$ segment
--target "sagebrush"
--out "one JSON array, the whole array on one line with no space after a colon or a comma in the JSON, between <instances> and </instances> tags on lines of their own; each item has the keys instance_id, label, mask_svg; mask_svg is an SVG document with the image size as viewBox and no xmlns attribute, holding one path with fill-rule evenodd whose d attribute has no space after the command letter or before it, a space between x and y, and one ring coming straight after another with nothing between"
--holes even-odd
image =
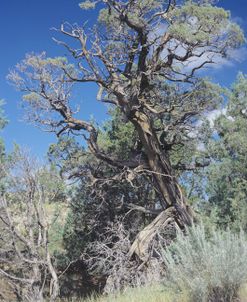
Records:
<instances>
[{"instance_id":1,"label":"sagebrush","mask_svg":"<svg viewBox=\"0 0 247 302\"><path fill-rule=\"evenodd\" d=\"M182 291L185 290L189 292L190 300L197 302L216 301L228 302L233 301L237 296L238 291L240 287L247 279L247 241L243 232L236 234L231 233L230 230L224 232L213 230L209 236L203 226L201 225L189 228L186 237L181 231L178 235L176 242L171 245L164 253L165 260L169 274L169 280L178 288Z\"/></svg>"}]
</instances>

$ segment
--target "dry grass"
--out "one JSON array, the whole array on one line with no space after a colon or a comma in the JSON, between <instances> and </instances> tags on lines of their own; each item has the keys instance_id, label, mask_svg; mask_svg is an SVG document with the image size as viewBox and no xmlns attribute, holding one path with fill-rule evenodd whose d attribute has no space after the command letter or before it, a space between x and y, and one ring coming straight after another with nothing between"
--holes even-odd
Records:
<instances>
[{"instance_id":1,"label":"dry grass","mask_svg":"<svg viewBox=\"0 0 247 302\"><path fill-rule=\"evenodd\" d=\"M245 284L240 288L239 293L239 301L242 302L247 302L247 283Z\"/></svg>"},{"instance_id":2,"label":"dry grass","mask_svg":"<svg viewBox=\"0 0 247 302\"><path fill-rule=\"evenodd\" d=\"M15 297L15 294L14 296L13 291L9 284L2 278L2 275L0 278L0 302L3 301L3 302L10 301L14 301Z\"/></svg>"},{"instance_id":3,"label":"dry grass","mask_svg":"<svg viewBox=\"0 0 247 302\"><path fill-rule=\"evenodd\" d=\"M156 285L158 286L143 287L132 289L127 289L124 293L117 295L113 295L94 297L89 298L85 300L81 300L79 301L75 299L70 300L70 302L190 302L186 294L187 293L180 294L176 294L173 292L166 289L161 285Z\"/></svg>"}]
</instances>

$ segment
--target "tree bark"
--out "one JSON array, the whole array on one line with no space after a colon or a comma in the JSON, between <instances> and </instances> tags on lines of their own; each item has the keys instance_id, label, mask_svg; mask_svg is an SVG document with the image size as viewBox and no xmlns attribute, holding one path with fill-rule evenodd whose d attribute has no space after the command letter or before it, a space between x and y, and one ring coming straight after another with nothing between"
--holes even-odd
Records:
<instances>
[{"instance_id":1,"label":"tree bark","mask_svg":"<svg viewBox=\"0 0 247 302\"><path fill-rule=\"evenodd\" d=\"M193 219L193 215L179 186L178 181L174 173L168 156L162 148L160 143L148 117L144 112L136 111L135 115L132 121L138 133L139 137L144 149L145 154L147 158L147 163L155 181L158 190L162 196L164 209L169 207L174 206L178 213L179 217L184 225L191 225Z\"/></svg>"},{"instance_id":2,"label":"tree bark","mask_svg":"<svg viewBox=\"0 0 247 302\"><path fill-rule=\"evenodd\" d=\"M41 289L42 279L40 270L38 264L35 264L32 269L33 273L32 275L33 281L33 282L30 289L29 298L30 302L42 302L44 301L43 292Z\"/></svg>"},{"instance_id":3,"label":"tree bark","mask_svg":"<svg viewBox=\"0 0 247 302\"><path fill-rule=\"evenodd\" d=\"M147 260L148 262L150 256L147 252L149 248L149 244L160 229L166 227L169 223L173 221L174 213L174 207L171 207L161 212L149 225L148 225L140 232L134 241L129 251L129 257L131 258L133 254L136 254L143 262L147 263Z\"/></svg>"},{"instance_id":4,"label":"tree bark","mask_svg":"<svg viewBox=\"0 0 247 302\"><path fill-rule=\"evenodd\" d=\"M50 288L50 302L52 302L56 301L56 300L59 295L60 288L59 283L58 277L56 272L52 264L52 262L49 251L47 251L47 262L49 271L51 275Z\"/></svg>"},{"instance_id":5,"label":"tree bark","mask_svg":"<svg viewBox=\"0 0 247 302\"><path fill-rule=\"evenodd\" d=\"M130 257L135 253L144 262L149 257L148 252L149 244L160 227L166 227L171 220L174 220L178 226L182 229L192 224L194 218L193 211L187 203L185 198L179 186L178 181L174 173L167 154L162 149L160 143L149 119L145 113L136 110L134 117L131 121L134 125L137 131L145 153L150 172L154 178L156 187L162 198L164 210L147 226L139 233L133 243L129 253Z\"/></svg>"}]
</instances>

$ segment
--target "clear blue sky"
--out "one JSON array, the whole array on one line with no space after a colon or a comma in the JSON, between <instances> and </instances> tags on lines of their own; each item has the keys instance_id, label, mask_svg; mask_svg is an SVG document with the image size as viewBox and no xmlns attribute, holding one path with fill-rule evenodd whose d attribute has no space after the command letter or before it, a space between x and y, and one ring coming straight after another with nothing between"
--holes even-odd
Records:
<instances>
[{"instance_id":1,"label":"clear blue sky","mask_svg":"<svg viewBox=\"0 0 247 302\"><path fill-rule=\"evenodd\" d=\"M49 56L65 55L66 51L62 48L54 43L51 38L55 33L49 29L53 27L59 27L60 23L64 21L83 23L89 19L89 24L94 22L95 15L90 11L86 12L79 9L78 4L79 0L2 0L0 3L0 37L1 41L0 50L0 98L6 99L5 112L9 121L8 125L0 135L3 137L8 150L11 150L13 143L15 142L23 146L29 147L33 153L41 157L45 154L48 148L49 144L56 141L56 136L50 133L45 133L31 125L29 125L22 121L23 112L20 106L20 94L13 89L6 81L6 76L9 70L29 52L40 52L45 49ZM225 65L218 69L214 69L210 74L216 81L228 87L234 80L238 71L247 72L247 53L245 48L238 53L240 61ZM89 86L82 91L77 90L77 98L81 103L82 113L83 117L89 117L92 113L96 120L100 122L106 118L105 112L105 108L96 103L95 98L95 90ZM247 37L247 0L220 0L218 5L230 10L234 19L241 25Z\"/></svg>"}]
</instances>

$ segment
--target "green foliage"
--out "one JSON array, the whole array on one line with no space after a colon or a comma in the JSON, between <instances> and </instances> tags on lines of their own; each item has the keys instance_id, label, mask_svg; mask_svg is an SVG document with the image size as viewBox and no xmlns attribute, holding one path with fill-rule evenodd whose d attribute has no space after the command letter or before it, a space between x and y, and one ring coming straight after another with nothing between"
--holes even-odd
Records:
<instances>
[{"instance_id":1,"label":"green foliage","mask_svg":"<svg viewBox=\"0 0 247 302\"><path fill-rule=\"evenodd\" d=\"M91 1L88 0L84 1L80 3L79 2L79 7L82 9L88 10L89 9L94 9L97 2L98 1Z\"/></svg>"},{"instance_id":2,"label":"green foliage","mask_svg":"<svg viewBox=\"0 0 247 302\"><path fill-rule=\"evenodd\" d=\"M210 45L214 40L216 36L221 35L224 29L227 41L227 47L231 46L236 47L244 42L244 38L243 34L241 30L237 25L230 22L229 19L229 13L222 8L215 7L207 3L199 5L193 1L187 1L185 5L177 8L171 12L171 16L172 23L169 28L169 32L177 39L186 41L192 44L197 43L205 45Z\"/></svg>"},{"instance_id":3,"label":"green foliage","mask_svg":"<svg viewBox=\"0 0 247 302\"><path fill-rule=\"evenodd\" d=\"M6 118L4 114L4 111L2 107L4 105L4 101L2 100L0 100L0 129L3 129L7 122Z\"/></svg>"},{"instance_id":4,"label":"green foliage","mask_svg":"<svg viewBox=\"0 0 247 302\"><path fill-rule=\"evenodd\" d=\"M7 122L6 118L4 114L4 110L2 108L3 104L4 106L4 101L2 100L0 100L0 131L3 129ZM0 164L5 162L4 161L6 160L5 147L3 139L0 136ZM5 181L4 172L0 170L0 195L3 191L5 186Z\"/></svg>"},{"instance_id":5,"label":"green foliage","mask_svg":"<svg viewBox=\"0 0 247 302\"><path fill-rule=\"evenodd\" d=\"M120 159L127 159L131 157L130 153L134 146L137 141L137 135L134 128L133 124L132 124L124 119L123 116L119 110L110 110L110 119L103 125L103 129L100 131L98 143L101 148L108 153L117 155Z\"/></svg>"},{"instance_id":6,"label":"green foliage","mask_svg":"<svg viewBox=\"0 0 247 302\"><path fill-rule=\"evenodd\" d=\"M231 48L237 47L243 43L245 39L241 28L230 20L230 13L222 8L214 6L214 1L210 0L189 0L185 1L181 1L181 5L171 6L167 17L169 21L168 31L171 35L174 41L178 41L183 42L200 47L204 46L210 50L210 45L214 44L221 47L222 51L226 53ZM137 0L133 5L129 5L126 16L135 24L141 25L148 28L150 25L147 21L149 16L166 9L162 6L165 6L164 1L156 0L149 1ZM119 18L118 14L115 9L103 8L99 12L98 21L105 26L109 32L114 29L115 33L120 33L125 30L128 31L129 29ZM83 9L94 9L98 1L85 0L78 5ZM119 4L117 0L115 4Z\"/></svg>"},{"instance_id":7,"label":"green foliage","mask_svg":"<svg viewBox=\"0 0 247 302\"><path fill-rule=\"evenodd\" d=\"M37 122L42 122L46 118L50 122L42 124L47 126L52 124L52 118L54 118L55 104L59 100L63 100L64 105L68 103L68 99L70 95L73 84L67 79L66 72L70 73L74 77L76 73L73 64L68 64L67 59L63 57L56 57L52 58L46 57L46 53L44 52L36 55L35 53L27 54L24 60L16 65L16 69L10 72L7 78L19 89L23 92L22 98L24 107L26 107L27 111L26 119L31 120L33 119ZM29 74L26 84L22 77L23 73ZM33 89L25 89L27 85L32 85ZM47 99L47 97L55 103L51 104Z\"/></svg>"},{"instance_id":8,"label":"green foliage","mask_svg":"<svg viewBox=\"0 0 247 302\"><path fill-rule=\"evenodd\" d=\"M0 100L0 130L3 129L7 122L7 121L5 117L4 112L2 108L3 104L4 106L4 101L2 100ZM3 158L4 152L4 145L3 141L0 136L0 162Z\"/></svg>"},{"instance_id":9,"label":"green foliage","mask_svg":"<svg viewBox=\"0 0 247 302\"><path fill-rule=\"evenodd\" d=\"M216 231L212 231L210 236L207 234L203 226L201 225L189 228L186 235L179 231L177 239L164 253L164 255L168 270L171 283L182 291L184 290L188 291L191 302L223 301L226 302L234 301L237 296L238 291L241 285L245 283L247 279L247 265L246 261L247 253L247 241L243 232L236 235L231 233L229 230L225 232Z\"/></svg>"},{"instance_id":10,"label":"green foliage","mask_svg":"<svg viewBox=\"0 0 247 302\"><path fill-rule=\"evenodd\" d=\"M220 116L215 123L215 132L217 135L217 139L211 139L207 146L207 150L213 161L206 173L207 183L207 192L209 201L207 211L211 212L213 208L217 213L216 222L221 227L229 226L237 230L242 227L247 232L247 157L246 159L247 149L246 135L247 121L246 109L247 103L247 76L240 74L229 95L229 101L226 109L226 113Z\"/></svg>"},{"instance_id":11,"label":"green foliage","mask_svg":"<svg viewBox=\"0 0 247 302\"><path fill-rule=\"evenodd\" d=\"M67 257L72 260L79 259L84 250L86 245L90 240L90 231L93 231L92 229L90 230L87 221L87 216L86 218L87 212L85 206L86 202L91 198L85 194L85 190L78 189L75 193L75 195L71 201L70 210L66 218L63 235L63 243L65 248L67 252Z\"/></svg>"}]
</instances>

